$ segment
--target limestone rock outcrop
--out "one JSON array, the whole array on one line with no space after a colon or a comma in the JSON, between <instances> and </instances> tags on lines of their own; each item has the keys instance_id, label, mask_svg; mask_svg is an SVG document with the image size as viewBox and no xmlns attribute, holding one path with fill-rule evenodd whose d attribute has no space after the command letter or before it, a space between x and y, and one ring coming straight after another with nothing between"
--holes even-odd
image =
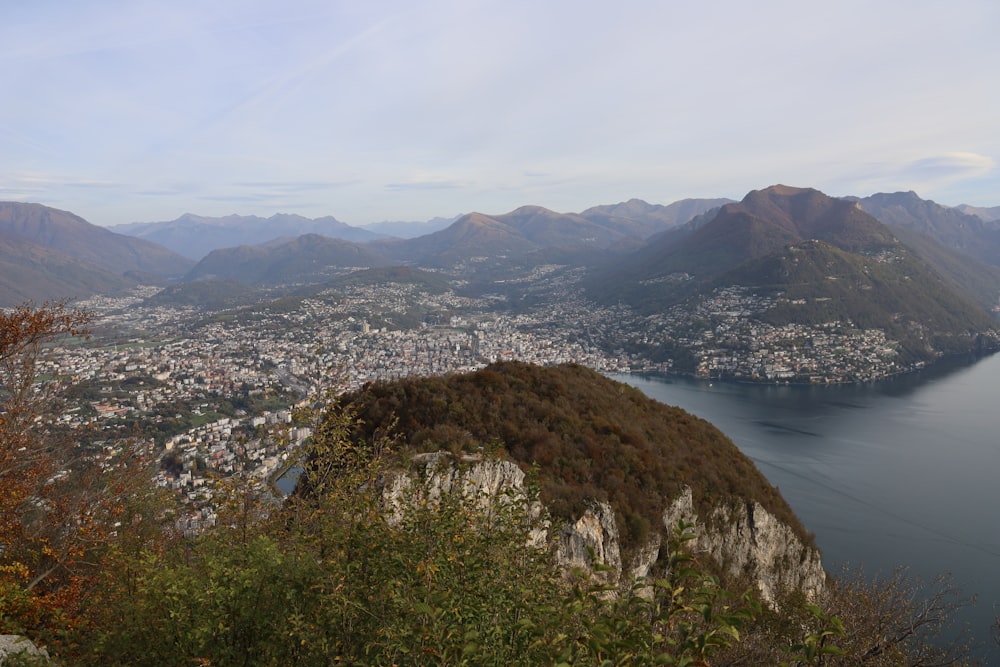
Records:
<instances>
[{"instance_id":1,"label":"limestone rock outcrop","mask_svg":"<svg viewBox=\"0 0 1000 667\"><path fill-rule=\"evenodd\" d=\"M30 640L24 636L16 635L0 635L0 667L7 663L9 658L15 656L28 656L37 657L39 661L38 664L48 664L49 655L44 648L39 648Z\"/></svg>"},{"instance_id":2,"label":"limestone rock outcrop","mask_svg":"<svg viewBox=\"0 0 1000 667\"><path fill-rule=\"evenodd\" d=\"M801 541L791 528L777 519L756 502L749 500L717 506L707 518L696 515L691 489L687 488L662 512L662 532L653 531L648 541L625 559L614 510L607 502L595 502L578 519L566 523L555 537L557 559L565 569L580 568L591 572L597 562L609 568L595 574L600 583L622 585L653 573L667 542L665 538L681 521L695 526L695 539L687 544L696 553L709 555L722 571L734 577L747 577L755 583L763 600L772 602L782 590L798 590L813 599L824 589L826 578L819 551ZM495 502L499 499L526 501L525 474L515 463L502 460L481 460L473 456L459 462L445 452L415 456L413 473L398 475L386 485L383 494L390 512L398 516L404 504L416 496L432 501L447 493L459 492L482 503ZM526 503L527 511L537 519L544 510L538 502ZM538 544L544 543L550 527L546 522L533 537Z\"/></svg>"}]
</instances>

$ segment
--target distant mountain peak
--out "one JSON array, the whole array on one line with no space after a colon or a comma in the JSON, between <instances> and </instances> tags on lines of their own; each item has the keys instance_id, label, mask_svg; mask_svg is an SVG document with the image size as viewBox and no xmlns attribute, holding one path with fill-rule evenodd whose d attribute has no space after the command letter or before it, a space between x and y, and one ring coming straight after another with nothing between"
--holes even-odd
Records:
<instances>
[{"instance_id":1,"label":"distant mountain peak","mask_svg":"<svg viewBox=\"0 0 1000 667\"><path fill-rule=\"evenodd\" d=\"M771 196L777 196L788 197L800 195L808 193L811 194L823 194L819 191L812 188L806 188L776 184L760 190L756 190L752 191L746 195L745 199L751 197L757 193L765 194Z\"/></svg>"},{"instance_id":2,"label":"distant mountain peak","mask_svg":"<svg viewBox=\"0 0 1000 667\"><path fill-rule=\"evenodd\" d=\"M348 225L331 216L312 219L293 213L276 213L267 218L254 215L244 216L233 214L221 217L209 217L186 213L177 219L163 222L135 223L119 226L120 231L129 235L154 241L192 259L201 259L213 250L244 245L257 245L283 238L293 238L308 233L360 243L382 238L381 234Z\"/></svg>"},{"instance_id":3,"label":"distant mountain peak","mask_svg":"<svg viewBox=\"0 0 1000 667\"><path fill-rule=\"evenodd\" d=\"M506 215L536 215L540 214L551 215L560 215L559 213L538 205L524 205L515 209Z\"/></svg>"}]
</instances>

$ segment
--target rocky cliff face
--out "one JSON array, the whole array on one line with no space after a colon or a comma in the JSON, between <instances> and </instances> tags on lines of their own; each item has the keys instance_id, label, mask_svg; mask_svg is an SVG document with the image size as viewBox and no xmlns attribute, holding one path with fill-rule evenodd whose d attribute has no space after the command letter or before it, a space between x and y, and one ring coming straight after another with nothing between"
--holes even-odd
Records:
<instances>
[{"instance_id":1,"label":"rocky cliff face","mask_svg":"<svg viewBox=\"0 0 1000 667\"><path fill-rule=\"evenodd\" d=\"M663 514L664 525L669 529L680 520L698 525L697 538L690 544L695 551L706 552L731 576L749 575L755 581L763 599L771 602L781 590L799 590L812 600L824 589L826 577L818 550L803 544L789 526L779 521L757 502L747 501L731 506L717 506L705 521L695 513L691 491L687 489L681 496L673 501Z\"/></svg>"},{"instance_id":2,"label":"rocky cliff face","mask_svg":"<svg viewBox=\"0 0 1000 667\"><path fill-rule=\"evenodd\" d=\"M557 559L567 569L577 568L592 572L594 563L602 563L611 569L595 574L603 584L622 584L652 574L666 544L664 537L681 521L695 525L697 538L688 544L697 554L708 554L726 574L735 577L746 577L755 582L763 600L772 602L781 590L800 590L809 598L815 598L824 588L826 577L818 551L802 543L791 528L777 520L758 503L751 501L716 507L708 518L696 515L691 490L687 489L663 510L663 533L654 533L649 540L625 561L614 510L609 504L597 502L574 522L567 523L555 536ZM399 475L385 487L384 496L392 514L398 516L404 503L418 497L432 501L447 493L457 492L484 504L504 499L526 501L525 475L517 465L509 461L469 459L456 462L447 452L416 456L413 474ZM543 522L534 535L536 543L543 544L548 538L549 524ZM537 519L544 510L538 502L526 504L527 511Z\"/></svg>"},{"instance_id":3,"label":"rocky cliff face","mask_svg":"<svg viewBox=\"0 0 1000 667\"><path fill-rule=\"evenodd\" d=\"M39 666L52 664L49 659L49 655L46 649L37 647L33 642L24 636L14 635L0 635L0 667L10 662L18 664L27 664Z\"/></svg>"}]
</instances>

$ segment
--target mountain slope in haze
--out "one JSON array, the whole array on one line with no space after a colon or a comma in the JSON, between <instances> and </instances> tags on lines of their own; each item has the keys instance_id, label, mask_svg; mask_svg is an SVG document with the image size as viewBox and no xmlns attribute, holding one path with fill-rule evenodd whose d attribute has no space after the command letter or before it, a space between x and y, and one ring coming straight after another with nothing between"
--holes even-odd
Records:
<instances>
[{"instance_id":1,"label":"mountain slope in haze","mask_svg":"<svg viewBox=\"0 0 1000 667\"><path fill-rule=\"evenodd\" d=\"M280 238L293 238L306 234L315 234L359 243L363 243L382 237L379 233L348 225L330 216L313 219L293 214L276 214L268 218L234 215L219 217L200 216L188 213L172 221L143 223L133 223L111 227L114 231L153 241L191 259L199 260L213 250L265 243Z\"/></svg>"},{"instance_id":2,"label":"mountain slope in haze","mask_svg":"<svg viewBox=\"0 0 1000 667\"><path fill-rule=\"evenodd\" d=\"M928 262L943 276L952 281L961 290L968 292L983 307L989 309L997 307L999 296L997 286L1000 282L1000 229L958 208L950 208L922 198L912 192L881 193L858 199L853 198L864 210L892 228L894 234L920 257Z\"/></svg>"},{"instance_id":3,"label":"mountain slope in haze","mask_svg":"<svg viewBox=\"0 0 1000 667\"><path fill-rule=\"evenodd\" d=\"M955 208L961 212L979 217L982 221L990 223L1000 223L1000 206L988 207L978 207L964 204Z\"/></svg>"},{"instance_id":4,"label":"mountain slope in haze","mask_svg":"<svg viewBox=\"0 0 1000 667\"><path fill-rule=\"evenodd\" d=\"M891 228L862 210L857 202L832 198L815 190L777 186L749 193L739 204L725 204L711 220L678 233L658 235L614 272L599 274L590 281L591 292L605 302L622 299L651 314L684 302L697 305L727 287L770 300L770 308L756 317L775 326L839 322L863 329L879 329L903 347L897 352L905 362L930 359L942 353L973 349L980 343L979 334L993 330L995 323L986 311L961 289L961 280L942 276L931 264L897 239ZM1000 285L987 273L981 289L1000 295Z\"/></svg>"},{"instance_id":5,"label":"mountain slope in haze","mask_svg":"<svg viewBox=\"0 0 1000 667\"><path fill-rule=\"evenodd\" d=\"M74 298L117 291L140 283L153 284L182 275L192 266L193 262L153 243L114 233L105 228L94 225L71 213L38 204L7 202L0 204L0 299L0 305L14 305L27 300L38 301Z\"/></svg>"},{"instance_id":6,"label":"mountain slope in haze","mask_svg":"<svg viewBox=\"0 0 1000 667\"><path fill-rule=\"evenodd\" d=\"M902 227L894 227L893 231L901 241L919 257L929 263L941 276L950 281L958 291L968 294L978 305L987 310L995 310L1000 304L1000 266L988 263L975 257L946 246L932 238L913 229Z\"/></svg>"},{"instance_id":7,"label":"mountain slope in haze","mask_svg":"<svg viewBox=\"0 0 1000 667\"><path fill-rule=\"evenodd\" d=\"M516 230L493 217L478 213L471 213L461 217L445 229L413 239L376 241L370 245L387 256L402 261L433 267L446 267L477 258L488 258L494 261L505 259L511 255L523 255L537 249L537 245L526 238Z\"/></svg>"},{"instance_id":8,"label":"mountain slope in haze","mask_svg":"<svg viewBox=\"0 0 1000 667\"><path fill-rule=\"evenodd\" d=\"M0 232L11 234L60 252L79 261L88 263L114 273L139 272L166 278L179 276L194 263L157 244L112 232L106 228L94 225L74 214L38 204L6 202L0 204Z\"/></svg>"},{"instance_id":9,"label":"mountain slope in haze","mask_svg":"<svg viewBox=\"0 0 1000 667\"><path fill-rule=\"evenodd\" d=\"M624 230L602 222L594 222L577 214L561 214L542 207L529 205L520 207L506 214L494 216L499 221L516 230L527 239L539 247L571 247L575 245L606 247L631 235L630 230Z\"/></svg>"},{"instance_id":10,"label":"mountain slope in haze","mask_svg":"<svg viewBox=\"0 0 1000 667\"><path fill-rule=\"evenodd\" d=\"M946 337L957 336L963 341L996 325L987 313L962 296L929 265L903 246L874 255L851 253L821 241L811 240L791 245L761 258L749 261L718 279L717 284L751 287L758 293L780 290L781 296L776 306L763 314L762 320L778 325L790 322L813 325L834 321L850 322L860 329L880 329L912 351L927 346L923 333L927 331L935 332L936 345L949 352L960 351L962 342L953 347Z\"/></svg>"},{"instance_id":11,"label":"mountain slope in haze","mask_svg":"<svg viewBox=\"0 0 1000 667\"><path fill-rule=\"evenodd\" d=\"M235 281L249 285L266 284L316 283L325 281L345 270L390 265L389 261L368 247L340 239L335 239L313 234L307 234L291 240L260 246L244 246L214 250L199 262L185 277L185 281L210 279Z\"/></svg>"},{"instance_id":12,"label":"mountain slope in haze","mask_svg":"<svg viewBox=\"0 0 1000 667\"><path fill-rule=\"evenodd\" d=\"M404 239L409 239L433 233L444 229L455 222L462 215L458 215L450 218L436 217L426 221L385 221L363 225L361 228L382 236L389 236Z\"/></svg>"},{"instance_id":13,"label":"mountain slope in haze","mask_svg":"<svg viewBox=\"0 0 1000 667\"><path fill-rule=\"evenodd\" d=\"M385 254L398 260L434 267L447 267L470 261L493 263L515 260L540 251L558 249L566 257L566 252L585 255L596 250L611 248L631 240L636 244L647 235L648 226L622 219L597 216L592 220L579 214L562 214L537 206L524 206L503 215L473 213L462 216L448 227L432 234L408 240L375 241L372 246Z\"/></svg>"},{"instance_id":14,"label":"mountain slope in haze","mask_svg":"<svg viewBox=\"0 0 1000 667\"><path fill-rule=\"evenodd\" d=\"M915 231L925 235L950 248L990 264L1000 266L1000 228L990 225L977 216L963 212L959 209L942 206L932 201L921 199L915 192L880 193L856 200L862 208L880 221L892 227Z\"/></svg>"},{"instance_id":15,"label":"mountain slope in haze","mask_svg":"<svg viewBox=\"0 0 1000 667\"><path fill-rule=\"evenodd\" d=\"M50 300L75 299L99 293L113 293L136 283L122 275L116 275L90 264L80 262L61 252L10 234L0 233L0 307L13 307L29 301L38 303Z\"/></svg>"},{"instance_id":16,"label":"mountain slope in haze","mask_svg":"<svg viewBox=\"0 0 1000 667\"><path fill-rule=\"evenodd\" d=\"M686 199L677 201L665 206L652 204L639 199L634 199L616 204L596 206L583 211L578 215L590 221L631 233L642 238L647 238L655 234L688 222L699 215L732 202L729 198L716 199Z\"/></svg>"}]
</instances>

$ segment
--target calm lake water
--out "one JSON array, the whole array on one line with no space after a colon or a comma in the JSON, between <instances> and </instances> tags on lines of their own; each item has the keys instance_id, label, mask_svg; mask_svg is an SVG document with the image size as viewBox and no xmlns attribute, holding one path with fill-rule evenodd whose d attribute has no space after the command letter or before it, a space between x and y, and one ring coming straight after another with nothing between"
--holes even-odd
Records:
<instances>
[{"instance_id":1,"label":"calm lake water","mask_svg":"<svg viewBox=\"0 0 1000 667\"><path fill-rule=\"evenodd\" d=\"M754 385L618 375L613 378L637 387L653 399L682 408L715 424L740 447L779 490L808 529L814 532L828 571L837 573L843 563L862 566L867 575L887 573L900 564L925 580L949 572L965 594L978 594L977 607L963 615L978 639L989 640L989 626L1000 605L1000 354L975 362L951 362L927 371L871 385L819 387ZM989 649L991 664L1000 664L1000 651Z\"/></svg>"}]
</instances>

